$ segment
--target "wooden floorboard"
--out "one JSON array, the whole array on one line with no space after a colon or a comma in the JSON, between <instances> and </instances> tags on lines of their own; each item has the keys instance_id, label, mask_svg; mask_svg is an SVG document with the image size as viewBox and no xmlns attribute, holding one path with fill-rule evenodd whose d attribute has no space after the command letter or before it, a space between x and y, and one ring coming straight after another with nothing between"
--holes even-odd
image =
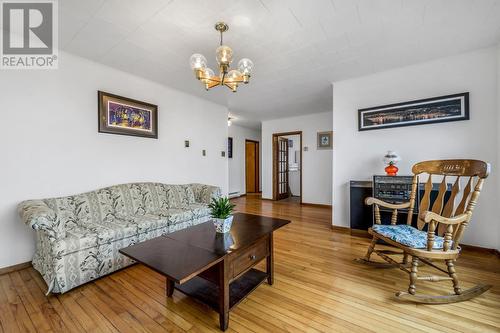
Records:
<instances>
[{"instance_id":1,"label":"wooden floorboard","mask_svg":"<svg viewBox=\"0 0 500 333\"><path fill-rule=\"evenodd\" d=\"M354 236L331 229L331 209L327 207L303 206L294 202L261 201L255 194L233 199L238 211L288 219L293 222L275 233L275 283L272 287L264 283L231 312L229 332L482 332L500 332L500 259L493 254L479 251L465 250L457 262L457 271L465 289L481 282L494 285L491 290L471 301L444 305L426 305L401 302L394 297L395 292L408 289L408 275L397 269L378 269L356 263L353 259L363 256L370 239ZM218 332L218 315L207 307L176 291L171 300L165 297L165 278L142 265L135 265L60 295L45 296L46 285L40 275L31 267L0 276L0 333L5 332ZM419 282L416 290L428 293L452 292L449 282L432 283ZM419 273L431 272L427 266L421 266ZM257 267L264 269L263 262Z\"/></svg>"}]
</instances>

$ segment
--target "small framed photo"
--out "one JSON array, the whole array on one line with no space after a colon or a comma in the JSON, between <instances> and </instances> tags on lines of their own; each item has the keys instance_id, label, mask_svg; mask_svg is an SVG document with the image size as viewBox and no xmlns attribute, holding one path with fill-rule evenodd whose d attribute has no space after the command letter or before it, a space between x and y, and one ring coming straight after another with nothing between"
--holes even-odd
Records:
<instances>
[{"instance_id":1,"label":"small framed photo","mask_svg":"<svg viewBox=\"0 0 500 333\"><path fill-rule=\"evenodd\" d=\"M136 136L158 139L158 107L155 105L100 91L98 91L98 132L103 133Z\"/></svg>"},{"instance_id":2,"label":"small framed photo","mask_svg":"<svg viewBox=\"0 0 500 333\"><path fill-rule=\"evenodd\" d=\"M317 135L317 149L332 149L333 145L332 144L333 135L333 131L326 131L324 132L318 132Z\"/></svg>"}]
</instances>

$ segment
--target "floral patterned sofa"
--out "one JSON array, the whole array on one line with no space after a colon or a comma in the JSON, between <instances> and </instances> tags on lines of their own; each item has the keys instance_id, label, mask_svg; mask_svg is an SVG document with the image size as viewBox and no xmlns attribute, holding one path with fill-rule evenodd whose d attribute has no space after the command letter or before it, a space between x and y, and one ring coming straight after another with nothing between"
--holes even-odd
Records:
<instances>
[{"instance_id":1,"label":"floral patterned sofa","mask_svg":"<svg viewBox=\"0 0 500 333\"><path fill-rule=\"evenodd\" d=\"M36 230L36 250L33 260L33 267L40 272L48 286L48 293L63 293L75 287L132 264L132 260L120 254L119 249L168 233L207 221L210 217L208 205L212 197L221 196L219 187L199 184L171 185L156 183L133 183L113 186L86 193L65 197L25 201L19 204L18 211L24 223Z\"/></svg>"}]
</instances>

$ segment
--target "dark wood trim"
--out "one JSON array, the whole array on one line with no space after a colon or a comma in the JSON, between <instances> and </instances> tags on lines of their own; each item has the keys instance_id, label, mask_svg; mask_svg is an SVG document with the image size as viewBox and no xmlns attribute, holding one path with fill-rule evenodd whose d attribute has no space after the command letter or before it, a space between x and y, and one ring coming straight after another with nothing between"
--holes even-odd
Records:
<instances>
[{"instance_id":1,"label":"dark wood trim","mask_svg":"<svg viewBox=\"0 0 500 333\"><path fill-rule=\"evenodd\" d=\"M341 226L331 225L331 229L334 231L336 231L345 234L350 234L350 228L348 227Z\"/></svg>"},{"instance_id":2,"label":"dark wood trim","mask_svg":"<svg viewBox=\"0 0 500 333\"><path fill-rule=\"evenodd\" d=\"M260 193L260 142L255 140L247 139L245 139L245 194L247 193L246 190L246 144L247 142L251 142L256 144L256 150L257 150L255 159L256 167L255 165L256 175L255 180L256 182L255 187L257 191L255 192L248 192L251 193Z\"/></svg>"},{"instance_id":3,"label":"dark wood trim","mask_svg":"<svg viewBox=\"0 0 500 333\"><path fill-rule=\"evenodd\" d=\"M277 200L277 152L276 142L279 136L300 135L300 202L302 205L303 195L303 184L302 180L303 170L303 138L302 131L293 131L289 132L272 133L272 149L273 171L273 177L272 181L273 193L273 200Z\"/></svg>"},{"instance_id":4,"label":"dark wood trim","mask_svg":"<svg viewBox=\"0 0 500 333\"><path fill-rule=\"evenodd\" d=\"M319 204L311 203L301 202L301 205L314 207L327 208L332 208L332 205L324 204Z\"/></svg>"},{"instance_id":5,"label":"dark wood trim","mask_svg":"<svg viewBox=\"0 0 500 333\"><path fill-rule=\"evenodd\" d=\"M31 261L29 262L25 262L14 265L1 268L0 269L0 275L1 275L13 272L27 268L31 267L32 265Z\"/></svg>"},{"instance_id":6,"label":"dark wood trim","mask_svg":"<svg viewBox=\"0 0 500 333\"><path fill-rule=\"evenodd\" d=\"M500 251L496 249L488 248L477 246L464 244L460 244L460 246L463 250L479 252L484 253L493 254L500 258Z\"/></svg>"}]
</instances>

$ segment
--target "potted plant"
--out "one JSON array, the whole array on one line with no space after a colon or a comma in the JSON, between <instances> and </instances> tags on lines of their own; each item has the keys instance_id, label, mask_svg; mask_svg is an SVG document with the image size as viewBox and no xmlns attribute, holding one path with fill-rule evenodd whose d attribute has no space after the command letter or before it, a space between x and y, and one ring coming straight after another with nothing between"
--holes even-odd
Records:
<instances>
[{"instance_id":1,"label":"potted plant","mask_svg":"<svg viewBox=\"0 0 500 333\"><path fill-rule=\"evenodd\" d=\"M231 227L233 219L232 213L235 205L231 203L227 197L222 197L218 198L213 198L209 206L211 210L211 216L216 229L216 232L221 233L225 233L229 231Z\"/></svg>"}]
</instances>

